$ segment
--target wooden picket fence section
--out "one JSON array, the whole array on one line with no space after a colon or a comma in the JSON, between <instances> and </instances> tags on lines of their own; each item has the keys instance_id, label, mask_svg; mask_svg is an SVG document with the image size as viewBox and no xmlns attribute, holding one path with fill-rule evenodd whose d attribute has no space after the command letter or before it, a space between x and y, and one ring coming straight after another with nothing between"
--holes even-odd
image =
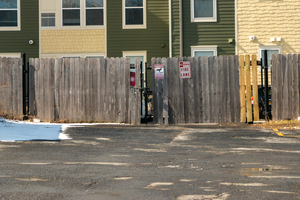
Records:
<instances>
[{"instance_id":1,"label":"wooden picket fence section","mask_svg":"<svg viewBox=\"0 0 300 200\"><path fill-rule=\"evenodd\" d=\"M130 89L130 62L128 58L62 58L60 59L30 59L29 76L29 105L30 113L43 121L84 122L110 122L139 124L141 115L140 91L136 88ZM136 69L138 73L140 63L139 59L137 59ZM136 81L136 86L140 87L140 82Z\"/></svg>"},{"instance_id":2,"label":"wooden picket fence section","mask_svg":"<svg viewBox=\"0 0 300 200\"><path fill-rule=\"evenodd\" d=\"M0 116L3 116L7 118L22 119L23 117L23 98L22 75L22 59L18 58L0 58Z\"/></svg>"},{"instance_id":3,"label":"wooden picket fence section","mask_svg":"<svg viewBox=\"0 0 300 200\"><path fill-rule=\"evenodd\" d=\"M239 56L215 56L213 57L199 57L177 58L152 58L153 93L154 109L153 119L155 124L180 124L203 123L213 123L240 122L240 109L239 76ZM191 79L180 79L179 61L189 61L191 66ZM157 64L164 64L164 79L155 79L155 75L154 66Z\"/></svg>"},{"instance_id":4,"label":"wooden picket fence section","mask_svg":"<svg viewBox=\"0 0 300 200\"><path fill-rule=\"evenodd\" d=\"M259 121L259 111L258 90L258 84L257 59L256 55L251 55L253 56L247 55L240 55L239 58L239 69L240 85L240 89L241 115L241 122L247 122L249 123L255 121ZM253 110L252 107L252 103L251 98L253 95ZM250 60L250 56L251 58L251 63Z\"/></svg>"},{"instance_id":5,"label":"wooden picket fence section","mask_svg":"<svg viewBox=\"0 0 300 200\"><path fill-rule=\"evenodd\" d=\"M300 116L299 104L300 102L299 97L300 81L299 83L300 63L300 54L291 54L285 55L280 54L272 56L272 108L271 108L273 120L285 120L296 119Z\"/></svg>"}]
</instances>

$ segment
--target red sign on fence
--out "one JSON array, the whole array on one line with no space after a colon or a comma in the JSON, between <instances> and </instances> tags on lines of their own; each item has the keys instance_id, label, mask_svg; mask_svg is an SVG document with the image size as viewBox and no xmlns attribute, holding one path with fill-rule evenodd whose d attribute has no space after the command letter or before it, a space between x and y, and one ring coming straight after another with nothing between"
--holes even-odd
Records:
<instances>
[{"instance_id":1,"label":"red sign on fence","mask_svg":"<svg viewBox=\"0 0 300 200\"><path fill-rule=\"evenodd\" d=\"M188 61L184 61L179 63L180 65L180 78L182 79L186 79L191 78L191 71L190 62Z\"/></svg>"},{"instance_id":2,"label":"red sign on fence","mask_svg":"<svg viewBox=\"0 0 300 200\"><path fill-rule=\"evenodd\" d=\"M135 84L135 72L130 72L130 86L133 86L134 88Z\"/></svg>"},{"instance_id":3,"label":"red sign on fence","mask_svg":"<svg viewBox=\"0 0 300 200\"><path fill-rule=\"evenodd\" d=\"M164 65L154 65L155 75L155 79L164 79Z\"/></svg>"}]
</instances>

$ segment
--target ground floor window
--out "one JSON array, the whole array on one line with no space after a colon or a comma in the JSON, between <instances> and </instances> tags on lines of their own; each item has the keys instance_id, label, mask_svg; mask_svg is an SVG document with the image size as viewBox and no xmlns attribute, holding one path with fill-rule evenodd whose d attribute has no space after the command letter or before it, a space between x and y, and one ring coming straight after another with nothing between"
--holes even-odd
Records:
<instances>
[{"instance_id":1,"label":"ground floor window","mask_svg":"<svg viewBox=\"0 0 300 200\"><path fill-rule=\"evenodd\" d=\"M0 57L6 57L17 58L21 58L21 53L0 53Z\"/></svg>"},{"instance_id":2,"label":"ground floor window","mask_svg":"<svg viewBox=\"0 0 300 200\"><path fill-rule=\"evenodd\" d=\"M144 80L146 80L145 73L144 74L145 70L145 63L147 60L147 52L145 51L123 51L123 57L131 59L130 60L130 71L131 73L135 73L135 60L136 58L140 58L140 59L142 63L142 73L144 77Z\"/></svg>"},{"instance_id":3,"label":"ground floor window","mask_svg":"<svg viewBox=\"0 0 300 200\"><path fill-rule=\"evenodd\" d=\"M271 61L273 53L274 54L280 54L282 52L282 48L281 45L266 45L264 46L260 46L259 49L259 56L262 60L263 64L265 61L264 49L265 50L267 50L267 56L268 64L269 68L271 65Z\"/></svg>"},{"instance_id":4,"label":"ground floor window","mask_svg":"<svg viewBox=\"0 0 300 200\"><path fill-rule=\"evenodd\" d=\"M191 46L191 56L193 57L197 57L202 56L200 57L209 56L217 56L217 46Z\"/></svg>"}]
</instances>

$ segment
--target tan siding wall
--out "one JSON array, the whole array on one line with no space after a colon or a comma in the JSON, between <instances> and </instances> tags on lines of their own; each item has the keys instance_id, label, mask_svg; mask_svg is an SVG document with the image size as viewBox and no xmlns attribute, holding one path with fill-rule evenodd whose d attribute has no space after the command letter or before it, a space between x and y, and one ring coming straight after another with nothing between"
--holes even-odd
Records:
<instances>
[{"instance_id":1,"label":"tan siding wall","mask_svg":"<svg viewBox=\"0 0 300 200\"><path fill-rule=\"evenodd\" d=\"M42 30L41 33L41 53L68 52L68 53L87 52L105 52L105 30Z\"/></svg>"},{"instance_id":2,"label":"tan siding wall","mask_svg":"<svg viewBox=\"0 0 300 200\"><path fill-rule=\"evenodd\" d=\"M238 16L238 54L254 54L258 55L258 45L282 45L282 53L286 54L289 53L300 53L300 33L300 13L298 12L300 9L300 1L296 0L268 1L248 0L238 0L237 14ZM282 37L282 42L270 42L270 37ZM255 36L256 38L253 42L249 42L249 36Z\"/></svg>"}]
</instances>

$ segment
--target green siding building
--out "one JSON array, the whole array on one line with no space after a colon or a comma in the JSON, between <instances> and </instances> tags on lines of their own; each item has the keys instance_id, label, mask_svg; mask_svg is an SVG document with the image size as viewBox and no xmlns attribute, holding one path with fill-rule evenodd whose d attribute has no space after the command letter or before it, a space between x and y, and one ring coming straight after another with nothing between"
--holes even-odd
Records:
<instances>
[{"instance_id":1,"label":"green siding building","mask_svg":"<svg viewBox=\"0 0 300 200\"><path fill-rule=\"evenodd\" d=\"M152 57L161 57L200 56L225 55L235 55L235 0L173 0L137 0L133 1L125 0L115 0L113 1L107 1L107 57L115 57L126 56L126 53L133 53L129 55L140 54L136 56L146 55L146 59L149 64ZM131 19L133 24L125 24L130 22L126 18L131 15L137 15L139 20ZM138 9L140 9L140 14L136 14ZM130 9L137 9L131 12ZM127 28L126 25L132 25Z\"/></svg>"},{"instance_id":2,"label":"green siding building","mask_svg":"<svg viewBox=\"0 0 300 200\"><path fill-rule=\"evenodd\" d=\"M126 56L126 53L133 56L135 54L139 56L146 53L146 60L149 64L152 57L169 57L169 4L168 0L141 0L136 2L141 4L126 7L124 0L113 0L107 1L107 57L119 57ZM134 6L132 14L136 11L137 6L143 14L137 13L138 19L144 18L141 22L133 18L130 23L130 19L127 19L130 14L130 9Z\"/></svg>"},{"instance_id":3,"label":"green siding building","mask_svg":"<svg viewBox=\"0 0 300 200\"><path fill-rule=\"evenodd\" d=\"M1 0L0 5L0 56L4 57L17 57L21 56L21 53L27 53L27 58L35 58L39 57L39 0ZM29 44L29 40L33 40L33 44Z\"/></svg>"}]
</instances>

